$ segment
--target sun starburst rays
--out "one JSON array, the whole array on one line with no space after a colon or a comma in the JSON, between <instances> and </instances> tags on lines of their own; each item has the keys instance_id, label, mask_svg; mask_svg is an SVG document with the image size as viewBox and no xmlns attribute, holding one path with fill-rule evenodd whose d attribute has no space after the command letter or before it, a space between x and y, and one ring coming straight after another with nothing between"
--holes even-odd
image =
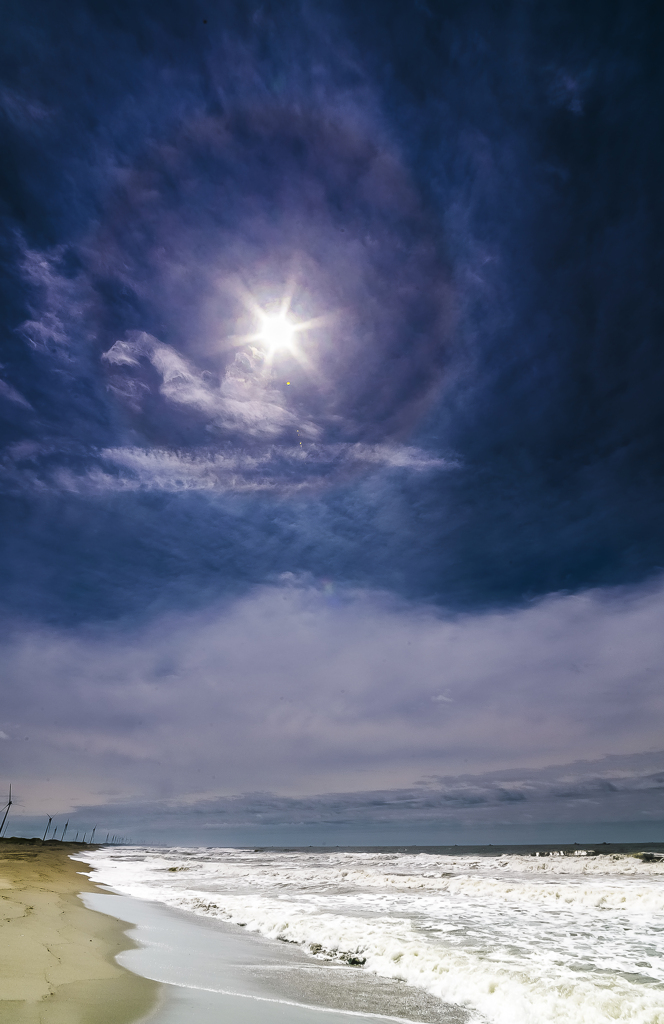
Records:
<instances>
[{"instance_id":1,"label":"sun starburst rays","mask_svg":"<svg viewBox=\"0 0 664 1024\"><path fill-rule=\"evenodd\" d=\"M278 355L289 355L296 359L304 368L311 369L310 361L297 339L304 333L324 325L329 321L329 317L324 315L304 320L296 320L291 311L295 286L290 285L278 303L263 308L251 293L244 288L239 292L242 303L258 324L257 330L247 334L233 336L231 340L235 345L254 344L263 350L265 367L270 367Z\"/></svg>"}]
</instances>

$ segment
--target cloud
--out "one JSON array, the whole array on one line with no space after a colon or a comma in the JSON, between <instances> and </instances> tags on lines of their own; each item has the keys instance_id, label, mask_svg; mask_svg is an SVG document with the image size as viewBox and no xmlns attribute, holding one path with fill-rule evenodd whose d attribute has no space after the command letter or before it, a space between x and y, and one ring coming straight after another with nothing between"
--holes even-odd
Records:
<instances>
[{"instance_id":1,"label":"cloud","mask_svg":"<svg viewBox=\"0 0 664 1024\"><path fill-rule=\"evenodd\" d=\"M6 382L0 379L0 399L4 398L6 400L21 406L32 411L32 407L28 401L14 388Z\"/></svg>"},{"instance_id":2,"label":"cloud","mask_svg":"<svg viewBox=\"0 0 664 1024\"><path fill-rule=\"evenodd\" d=\"M22 130L41 134L45 125L52 117L53 112L46 106L40 102L32 100L27 93L12 89L0 89L0 108L10 121Z\"/></svg>"},{"instance_id":3,"label":"cloud","mask_svg":"<svg viewBox=\"0 0 664 1024\"><path fill-rule=\"evenodd\" d=\"M456 468L454 461L437 457L412 446L399 445L329 444L309 443L301 445L256 447L249 452L238 450L220 453L213 450L184 451L132 447L104 449L97 451L79 448L76 466L63 464L63 454L72 455L65 446L22 442L9 447L0 463L0 470L7 486L19 488L22 492L91 495L110 493L154 492L159 493L198 492L228 494L264 491L287 495L319 489L322 484L341 481L362 471L366 482L368 475L439 472Z\"/></svg>"},{"instance_id":4,"label":"cloud","mask_svg":"<svg viewBox=\"0 0 664 1024\"><path fill-rule=\"evenodd\" d=\"M444 617L430 608L400 603L386 595L348 591L326 581L317 586L292 578L204 612L161 615L141 626L130 623L58 630L21 625L2 649L6 692L4 711L13 759L26 801L35 802L46 774L52 781L40 800L96 804L95 792L112 787L135 799L194 801L268 789L287 799L329 792L373 792L419 786L440 792L431 805L471 813L473 807L555 806L574 816L581 805L627 809L633 787L620 781L624 765L580 768L541 777L533 769L659 747L664 711L660 681L663 642L657 625L664 609L664 591L591 592L577 596L556 596L510 612ZM647 776L662 766L638 767L648 808ZM459 777L485 775L484 782Z\"/></svg>"},{"instance_id":5,"label":"cloud","mask_svg":"<svg viewBox=\"0 0 664 1024\"><path fill-rule=\"evenodd\" d=\"M286 494L318 486L321 480L338 478L344 472L359 468L371 472L383 469L389 471L399 470L420 473L452 469L454 464L410 446L347 444L329 445L309 443L304 446L259 448L249 453L210 454L193 456L185 453L139 449L119 449L103 451L100 455L103 460L124 471L118 475L91 471L84 480L72 481L72 486L85 489L86 483L97 489L141 489L171 491L193 490L212 491L242 491L267 490Z\"/></svg>"},{"instance_id":6,"label":"cloud","mask_svg":"<svg viewBox=\"0 0 664 1024\"><path fill-rule=\"evenodd\" d=\"M19 325L18 331L32 349L41 355L73 370L75 361L81 341L81 324L89 298L86 287L79 281L71 278L62 265L66 252L66 246L56 246L49 252L32 249L20 238L22 276L33 287L33 301L32 316Z\"/></svg>"},{"instance_id":7,"label":"cloud","mask_svg":"<svg viewBox=\"0 0 664 1024\"><path fill-rule=\"evenodd\" d=\"M212 385L206 378L172 348L144 332L128 332L128 340L118 341L101 357L108 363L120 367L140 367L141 359L147 359L161 376L160 392L169 402L190 407L204 415L209 429L215 427L242 433L251 437L269 437L281 434L285 428L299 428L304 437L315 437L318 432L314 424L301 421L284 406L279 393L258 365L245 354L243 359L235 359L217 386ZM135 384L128 390L125 377L120 381L111 381L108 386L122 396L128 395L132 408L136 409L142 391ZM149 392L149 386L143 385L143 393Z\"/></svg>"},{"instance_id":8,"label":"cloud","mask_svg":"<svg viewBox=\"0 0 664 1024\"><path fill-rule=\"evenodd\" d=\"M179 803L177 799L154 805L150 813L163 815L165 821L172 816L196 815L206 829L227 828L238 824L269 825L325 824L330 825L440 824L461 823L468 825L510 823L634 820L642 817L658 820L664 787L664 751L643 754L616 756L536 769L526 769L447 777L428 784L408 788L313 795L309 798L279 797L266 793L248 794L240 797ZM131 806L124 810L131 816Z\"/></svg>"}]
</instances>

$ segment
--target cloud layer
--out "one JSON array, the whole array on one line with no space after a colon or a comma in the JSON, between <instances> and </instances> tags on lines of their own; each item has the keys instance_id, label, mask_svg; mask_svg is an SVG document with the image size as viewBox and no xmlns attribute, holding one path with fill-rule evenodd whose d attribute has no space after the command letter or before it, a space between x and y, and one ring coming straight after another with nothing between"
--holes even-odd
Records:
<instances>
[{"instance_id":1,"label":"cloud layer","mask_svg":"<svg viewBox=\"0 0 664 1024\"><path fill-rule=\"evenodd\" d=\"M265 789L286 797L331 792L401 789L404 783L436 788L438 776L486 773L475 800L473 783L456 784L440 806L472 810L529 799L548 800L546 789L521 787L519 772L540 767L658 747L664 712L660 685L662 590L552 597L522 610L447 618L425 608L396 604L387 595L346 592L329 583L306 587L294 580L201 614L167 615L140 629L130 625L66 631L18 629L2 653L7 689L1 727L8 737L1 749L24 778L23 799L30 810L56 800L72 804L167 798L187 802ZM603 789L590 779L586 796L591 802ZM515 768L514 786L500 781L508 768ZM561 779L552 780L562 801Z\"/></svg>"}]
</instances>

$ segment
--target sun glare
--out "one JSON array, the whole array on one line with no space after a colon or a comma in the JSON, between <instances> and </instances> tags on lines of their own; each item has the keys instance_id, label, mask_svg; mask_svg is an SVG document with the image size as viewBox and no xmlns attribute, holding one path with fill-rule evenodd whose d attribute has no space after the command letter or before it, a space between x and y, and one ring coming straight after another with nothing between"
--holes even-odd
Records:
<instances>
[{"instance_id":1,"label":"sun glare","mask_svg":"<svg viewBox=\"0 0 664 1024\"><path fill-rule=\"evenodd\" d=\"M296 331L296 327L285 312L275 315L261 315L261 328L258 334L258 338L269 352L292 348Z\"/></svg>"},{"instance_id":2,"label":"sun glare","mask_svg":"<svg viewBox=\"0 0 664 1024\"><path fill-rule=\"evenodd\" d=\"M266 308L261 307L251 293L242 286L239 290L239 296L246 308L255 318L257 329L254 333L234 336L233 340L235 344L257 343L264 350L265 366L270 367L279 354L286 354L295 358L304 367L311 370L311 363L302 345L302 334L330 323L333 317L329 314L306 320L298 320L290 313L293 290L292 284L287 290L279 305Z\"/></svg>"}]
</instances>

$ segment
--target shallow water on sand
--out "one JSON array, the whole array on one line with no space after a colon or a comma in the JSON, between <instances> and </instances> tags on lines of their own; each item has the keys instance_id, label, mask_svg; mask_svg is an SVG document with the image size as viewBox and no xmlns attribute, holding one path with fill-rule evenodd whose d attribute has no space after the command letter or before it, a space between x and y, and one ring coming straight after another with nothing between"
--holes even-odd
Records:
<instances>
[{"instance_id":1,"label":"shallow water on sand","mask_svg":"<svg viewBox=\"0 0 664 1024\"><path fill-rule=\"evenodd\" d=\"M156 904L123 896L84 893L81 897L87 907L131 923L136 927L130 933L140 948L122 952L116 959L132 972L166 984L161 1003L148 1019L149 1024L214 1024L227 1019L239 1024L366 1024L398 1019L426 1024L470 1024L470 1014L458 1007L450 1006L420 990L392 980L382 979L353 967L312 962L297 946L278 944L218 921L208 920Z\"/></svg>"}]
</instances>

